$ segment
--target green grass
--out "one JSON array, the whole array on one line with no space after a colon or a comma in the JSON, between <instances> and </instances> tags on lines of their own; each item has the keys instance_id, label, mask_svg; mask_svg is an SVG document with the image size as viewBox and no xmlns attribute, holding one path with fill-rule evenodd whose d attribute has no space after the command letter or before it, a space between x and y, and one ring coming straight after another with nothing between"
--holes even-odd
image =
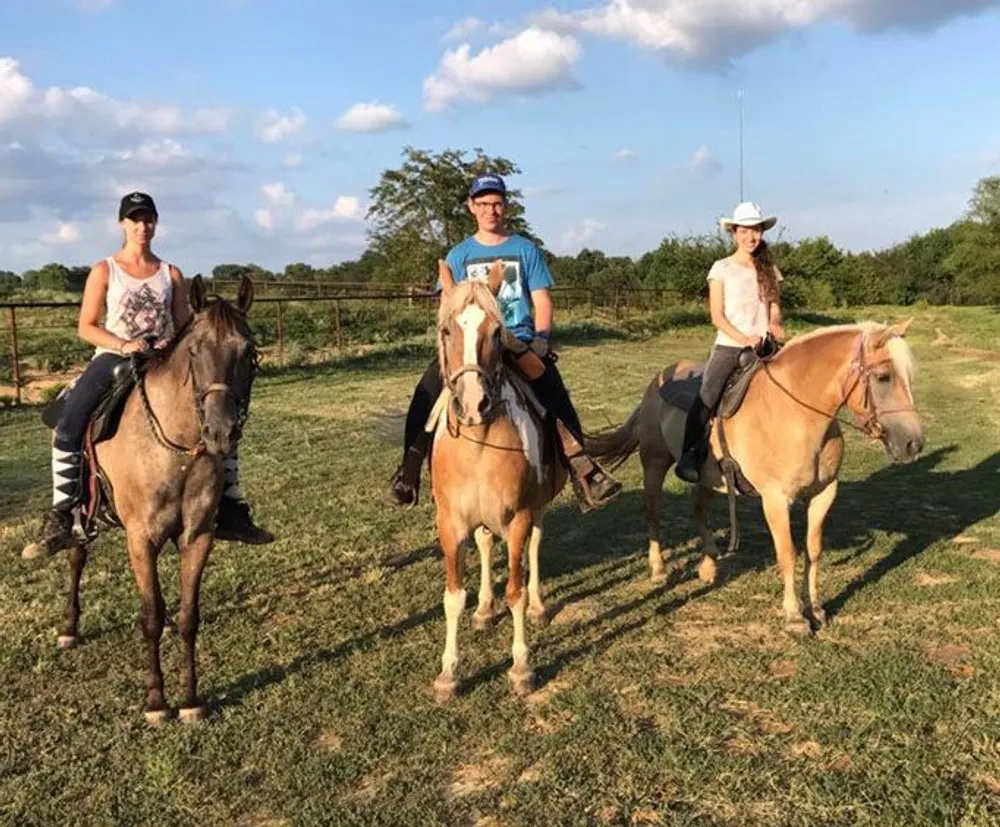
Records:
<instances>
[{"instance_id":1,"label":"green grass","mask_svg":"<svg viewBox=\"0 0 1000 827\"><path fill-rule=\"evenodd\" d=\"M828 520L820 590L835 622L811 640L785 636L773 555L757 501L742 502L743 549L722 562L722 583L709 590L692 574L698 551L688 497L674 479L664 492L665 528L673 575L665 587L648 582L637 459L621 468L627 491L609 507L583 517L564 494L546 520L542 588L554 622L528 634L541 687L527 701L511 697L506 685L511 623L475 634L466 612L460 632L462 693L449 707L437 708L429 693L443 647L443 566L435 548L432 505L401 514L382 506L378 491L397 462L399 421L386 413L403 409L428 353L425 339L319 365L271 369L258 381L242 454L244 488L279 541L265 548L220 544L213 553L202 591L201 686L212 713L201 727L147 728L141 714L143 656L135 592L119 534L99 539L83 579L82 644L74 651L55 649L68 575L64 558L28 565L19 556L48 500L47 436L35 410L0 410L0 824L312 825L619 825L984 825L1000 823L1000 527L997 517L1000 362L979 350L999 351L1000 317L989 310L921 310L911 332L927 449L914 465L889 466L880 451L850 434L841 492ZM626 320L617 335L593 324L572 327L560 364L587 427L623 420L653 372L676 358L704 354L711 334L693 318ZM878 308L791 320L792 329L855 317L904 318L905 309ZM178 700L179 643L171 638L163 648L169 700ZM176 555L169 550L160 563L169 606L177 605ZM467 584L473 604L479 569L470 553ZM721 534L726 510L719 500L712 517ZM803 513L797 508L796 537L802 539ZM494 572L502 590L502 559Z\"/></svg>"}]
</instances>

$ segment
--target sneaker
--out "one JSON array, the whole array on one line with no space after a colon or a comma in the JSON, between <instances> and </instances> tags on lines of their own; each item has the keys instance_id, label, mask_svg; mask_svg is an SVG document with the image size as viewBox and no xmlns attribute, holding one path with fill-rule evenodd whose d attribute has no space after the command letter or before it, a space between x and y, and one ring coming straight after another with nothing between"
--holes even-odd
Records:
<instances>
[{"instance_id":1,"label":"sneaker","mask_svg":"<svg viewBox=\"0 0 1000 827\"><path fill-rule=\"evenodd\" d=\"M234 541L257 545L271 543L274 539L273 534L255 524L251 516L249 505L245 501L223 496L221 500L216 519L215 538L219 540Z\"/></svg>"}]
</instances>

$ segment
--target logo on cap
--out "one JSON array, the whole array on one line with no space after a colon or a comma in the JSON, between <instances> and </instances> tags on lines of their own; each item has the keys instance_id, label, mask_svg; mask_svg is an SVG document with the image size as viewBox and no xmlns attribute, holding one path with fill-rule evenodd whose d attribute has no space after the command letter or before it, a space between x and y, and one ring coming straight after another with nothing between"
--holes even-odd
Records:
<instances>
[{"instance_id":1,"label":"logo on cap","mask_svg":"<svg viewBox=\"0 0 1000 827\"><path fill-rule=\"evenodd\" d=\"M142 194L136 192L131 195L129 200L134 203L143 203L145 199Z\"/></svg>"}]
</instances>

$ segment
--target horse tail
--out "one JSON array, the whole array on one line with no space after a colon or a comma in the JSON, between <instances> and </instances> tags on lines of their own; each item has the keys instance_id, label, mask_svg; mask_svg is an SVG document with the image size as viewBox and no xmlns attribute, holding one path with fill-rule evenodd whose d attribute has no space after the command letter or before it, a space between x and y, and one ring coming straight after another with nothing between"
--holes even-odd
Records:
<instances>
[{"instance_id":1,"label":"horse tail","mask_svg":"<svg viewBox=\"0 0 1000 827\"><path fill-rule=\"evenodd\" d=\"M640 444L639 429L640 418L643 405L640 403L625 422L617 428L606 429L593 434L585 434L584 445L588 454L598 461L609 466L609 470L613 470L622 464L636 451Z\"/></svg>"}]
</instances>

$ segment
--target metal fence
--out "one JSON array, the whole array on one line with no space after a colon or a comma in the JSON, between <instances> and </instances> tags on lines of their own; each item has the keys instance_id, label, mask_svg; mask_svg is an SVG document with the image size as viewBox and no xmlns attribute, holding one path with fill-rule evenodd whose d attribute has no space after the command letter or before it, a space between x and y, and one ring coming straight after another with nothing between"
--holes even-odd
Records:
<instances>
[{"instance_id":1,"label":"metal fence","mask_svg":"<svg viewBox=\"0 0 1000 827\"><path fill-rule=\"evenodd\" d=\"M342 285L318 283L327 289L311 294L312 283L293 283L300 289L293 295L268 295L271 282L257 282L252 325L265 350L280 365L284 365L290 344L306 342L311 349L328 349L340 355L350 347L428 332L434 323L438 295L424 290L408 289L404 291L338 290ZM58 373L79 367L93 349L78 339L75 332L80 301L0 301L0 335L7 343L6 349L0 344L0 386L11 387L14 404L22 404L27 369L39 374ZM612 324L633 314L676 305L676 297L665 291L638 288L603 290L578 287L556 287L551 290L554 307L561 318L588 319ZM212 289L223 295L235 294L238 282L212 283Z\"/></svg>"}]
</instances>

